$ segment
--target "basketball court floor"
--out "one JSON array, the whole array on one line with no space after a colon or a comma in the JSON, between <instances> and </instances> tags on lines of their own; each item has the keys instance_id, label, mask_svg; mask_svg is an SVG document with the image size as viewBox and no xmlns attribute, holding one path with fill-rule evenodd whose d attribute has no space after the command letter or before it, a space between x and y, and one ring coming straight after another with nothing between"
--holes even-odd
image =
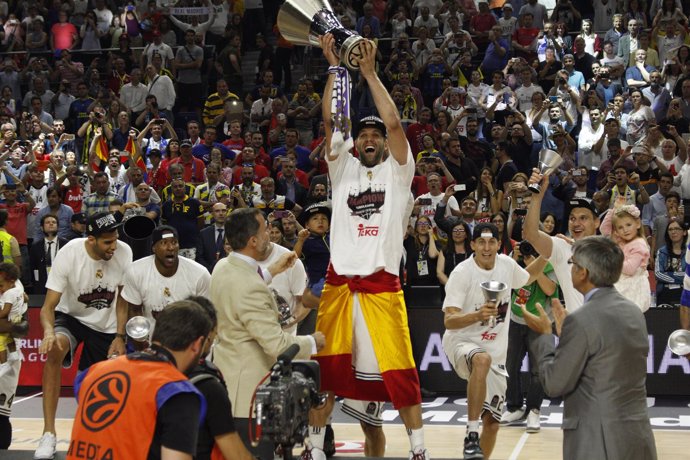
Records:
<instances>
[{"instance_id":1,"label":"basketball court floor","mask_svg":"<svg viewBox=\"0 0 690 460\"><path fill-rule=\"evenodd\" d=\"M497 444L492 459L507 460L552 460L561 459L562 433L560 429L563 408L561 402L546 399L542 405L541 418L541 432L527 435L524 425L502 426L499 432ZM466 425L466 399L455 396L438 396L424 399L423 408L426 444L433 459L462 458L461 447ZM690 450L687 445L690 438L690 396L684 398L664 399L648 398L649 415L655 436L659 459L678 460L690 460ZM9 453L0 453L0 459L30 459L42 432L41 392L33 392L16 398L13 407L13 442ZM363 457L363 436L358 424L338 409L334 413L333 424L336 436L337 450L336 457ZM383 414L386 439L386 457L407 458L409 447L407 436L397 411L388 405ZM66 392L60 400L58 411L58 459L62 459L67 448L77 402Z\"/></svg>"}]
</instances>

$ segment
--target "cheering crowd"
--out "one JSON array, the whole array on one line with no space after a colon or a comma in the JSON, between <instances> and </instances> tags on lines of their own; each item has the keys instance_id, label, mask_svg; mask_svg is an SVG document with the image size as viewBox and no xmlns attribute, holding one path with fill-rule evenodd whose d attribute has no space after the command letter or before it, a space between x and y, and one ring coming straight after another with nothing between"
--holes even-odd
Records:
<instances>
[{"instance_id":1,"label":"cheering crowd","mask_svg":"<svg viewBox=\"0 0 690 460\"><path fill-rule=\"evenodd\" d=\"M231 358L237 338L222 327L240 327L224 312L235 304L217 291L247 267L226 262L244 258L264 280L278 321L263 325L275 340L260 343L272 358L297 339L303 355L317 354L327 391L347 397L342 409L361 421L370 455L384 455L379 401L393 400L409 430L411 459L425 460L418 382L407 335L401 339L401 358L383 359L394 326L407 322L403 314L389 324L370 311L382 298L395 298L401 287L438 286L444 293L445 351L459 376L468 380L468 430L463 447L465 458L489 458L500 424L526 423L527 432L538 432L542 398L560 392L547 382L537 350L547 350L534 324L546 316L560 330L565 312L575 312L589 300L585 286L614 287L641 312L662 305L680 309L681 328L690 329L690 298L684 290L690 202L690 43L687 2L679 0L558 0L548 8L535 0L332 1L338 21L370 40L360 71L351 71L351 113L359 179L341 138L334 138L329 102L337 58L323 37L322 49L294 47L281 36L276 24L279 1L181 0L171 8L152 1L0 2L0 190L0 276L0 337L15 331L25 310L24 293L44 294L42 351L49 356L43 378L45 431L35 458L52 458L56 449L55 421L61 366L68 365L79 342L87 344L78 369L126 352L124 322L137 313L156 321L169 304L195 296L210 297L220 314L198 323L193 333L207 340L218 329L220 356L216 361L227 379L239 362ZM311 421L309 454L315 459L331 453L332 433L327 422L334 400ZM594 247L621 259L620 277L603 282L588 258ZM351 341L365 340L368 356L355 358L352 381L339 377ZM18 355L10 338L0 341L3 375L18 375ZM185 361L209 347L204 343L173 344L174 329L160 331L160 347L186 348ZM187 453L195 444L177 430L155 441ZM556 151L563 161L547 176L536 172L543 149ZM499 280L505 287L494 304L485 301L479 283ZM235 419L246 417L248 400L229 394ZM521 388L520 367L526 353L530 353L530 388ZM6 434L11 400L0 408L0 424ZM220 432L208 428L208 452L215 436L236 431L226 424ZM592 246L578 241L600 234L609 238ZM227 386L243 393L248 385L231 377ZM300 66L313 72L293 81L293 71ZM495 335L490 344L476 345L488 330ZM249 56L258 52L257 69L248 69ZM349 333L383 325L377 334ZM574 261L589 275L578 281ZM77 303L95 308L74 314ZM201 314L186 303L187 315ZM337 311L340 301L354 309ZM344 311L355 318L335 320ZM354 379L371 381L357 388Z\"/></svg>"}]
</instances>

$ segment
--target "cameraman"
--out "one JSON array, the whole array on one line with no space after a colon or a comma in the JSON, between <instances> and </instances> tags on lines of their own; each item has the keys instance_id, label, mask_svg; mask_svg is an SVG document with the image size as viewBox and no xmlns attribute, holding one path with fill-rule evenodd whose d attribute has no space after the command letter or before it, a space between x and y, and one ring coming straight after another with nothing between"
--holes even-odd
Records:
<instances>
[{"instance_id":1,"label":"cameraman","mask_svg":"<svg viewBox=\"0 0 690 460\"><path fill-rule=\"evenodd\" d=\"M189 379L203 395L207 403L207 413L204 421L200 428L195 459L200 460L209 460L217 457L218 450L226 460L250 460L254 459L253 455L248 451L236 430L232 413L232 407L222 375L216 366L205 358L212 350L212 341L206 341L198 364L188 374ZM213 325L210 336L215 337L217 333L217 317L215 308L208 298L200 296L191 296L187 300L197 303L206 311Z\"/></svg>"},{"instance_id":2,"label":"cameraman","mask_svg":"<svg viewBox=\"0 0 690 460\"><path fill-rule=\"evenodd\" d=\"M532 343L539 335L528 328L524 320L521 306L525 305L528 311L536 312L536 303L542 304L547 313L552 320L550 300L558 297L558 283L553 268L550 263L546 262L541 274L531 283L513 291L511 302L510 326L509 330L506 366L508 374L506 397L506 409L501 420L501 424L508 424L520 421L527 417L527 433L539 432L540 426L540 409L544 396L544 391L539 380L537 363L533 355ZM515 246L512 256L521 266L528 266L540 256L528 241L524 240ZM521 374L520 369L526 353L529 353L530 372L531 376L527 393L526 407L523 408L523 392L521 386Z\"/></svg>"}]
</instances>

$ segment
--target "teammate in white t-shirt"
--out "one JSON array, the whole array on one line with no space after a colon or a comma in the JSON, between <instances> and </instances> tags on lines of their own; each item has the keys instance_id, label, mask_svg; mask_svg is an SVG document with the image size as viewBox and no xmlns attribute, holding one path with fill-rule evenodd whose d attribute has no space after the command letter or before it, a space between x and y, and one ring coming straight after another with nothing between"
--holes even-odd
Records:
<instances>
[{"instance_id":1,"label":"teammate in white t-shirt","mask_svg":"<svg viewBox=\"0 0 690 460\"><path fill-rule=\"evenodd\" d=\"M0 319L0 340L3 344L5 358L0 365L0 450L8 449L12 441L12 425L9 418L12 413L12 404L19 380L19 373L22 367L22 356L20 348L20 341L14 328L25 320L28 327L28 322L23 318L28 307L22 284L19 280L19 270L15 264L5 262L0 265L0 282L5 290L0 299L0 305L10 305L9 314L4 318Z\"/></svg>"},{"instance_id":2,"label":"teammate in white t-shirt","mask_svg":"<svg viewBox=\"0 0 690 460\"><path fill-rule=\"evenodd\" d=\"M394 103L376 73L375 64L376 44L365 40L360 46L361 57L357 58L361 74L371 90L377 110L381 117L367 117L359 121L354 144L360 158L351 155L352 139L344 140L340 132L333 133L332 104L323 104L326 154L332 186L331 261L320 303L316 328L329 337L328 344L315 356L321 367L321 387L328 392L328 403L310 415L310 444L305 453L315 460L324 460L323 444L326 422L333 408L335 394L358 400L390 400L398 410L407 429L410 442L409 459L425 460L429 457L424 445L419 380L411 350L405 305L398 275L402 251L403 234L407 224L411 183L414 175L414 160ZM320 44L330 65L337 68L339 62L332 35L320 36ZM335 76L330 72L324 94L333 94Z\"/></svg>"},{"instance_id":3,"label":"teammate in white t-shirt","mask_svg":"<svg viewBox=\"0 0 690 460\"><path fill-rule=\"evenodd\" d=\"M581 307L583 303L583 295L574 288L571 277L571 266L569 262L572 254L571 242L560 237L550 236L539 230L541 207L544 194L549 185L548 181L549 177L540 174L535 168L529 183L541 183L541 192L533 195L523 227L523 237L529 241L540 255L551 263L562 290L566 308L571 312ZM575 198L570 201L570 212L568 218L568 227L569 237L574 241L589 236L595 235L600 223L598 215L593 204L582 198Z\"/></svg>"},{"instance_id":4,"label":"teammate in white t-shirt","mask_svg":"<svg viewBox=\"0 0 690 460\"><path fill-rule=\"evenodd\" d=\"M61 383L61 367L71 367L73 355L79 343L84 342L78 369L83 370L95 363L125 353L125 326L128 308L127 303L121 296L126 270L132 262L132 251L128 245L118 241L118 228L120 224L111 213L98 212L89 217L86 230L87 238L76 238L61 248L54 260L46 284L47 291L40 315L44 336L38 351L48 356L43 372L43 408L44 424L43 435L33 458L38 459L53 458L55 451L55 418Z\"/></svg>"},{"instance_id":5,"label":"teammate in white t-shirt","mask_svg":"<svg viewBox=\"0 0 690 460\"><path fill-rule=\"evenodd\" d=\"M467 435L464 442L464 458L482 458L490 456L494 448L507 386L507 374L505 367L507 353L508 337L511 290L528 284L530 274L509 256L498 254L500 239L497 227L489 222L475 225L471 245L475 256L460 263L451 273L446 286L446 297L443 304L445 331L443 338L443 348L458 375L468 381L467 395L468 409ZM498 294L497 302L487 302L480 284L489 281L502 282L506 287ZM483 422L481 441L479 435L479 417Z\"/></svg>"},{"instance_id":6,"label":"teammate in white t-shirt","mask_svg":"<svg viewBox=\"0 0 690 460\"><path fill-rule=\"evenodd\" d=\"M301 260L297 259L294 265L278 275L272 278L268 286L274 296L277 305L281 314L281 325L285 331L289 332L293 335L297 335L297 323L303 319L309 312L302 304L302 296L307 285L307 276L305 268ZM279 260L282 255L291 252L290 250L274 243L269 244L270 249L265 260L257 261L260 268L268 270L270 266ZM283 317L284 312L280 311L283 301L289 308L290 317Z\"/></svg>"},{"instance_id":7,"label":"teammate in white t-shirt","mask_svg":"<svg viewBox=\"0 0 690 460\"><path fill-rule=\"evenodd\" d=\"M161 225L154 230L151 236L153 255L135 261L127 270L122 296L129 304L131 314L136 315L142 314L150 320L153 326L158 315L169 304L173 302L186 299L190 296L200 296L209 297L210 274L204 266L190 259L179 256L179 242L177 230L173 227L165 225Z\"/></svg>"}]
</instances>

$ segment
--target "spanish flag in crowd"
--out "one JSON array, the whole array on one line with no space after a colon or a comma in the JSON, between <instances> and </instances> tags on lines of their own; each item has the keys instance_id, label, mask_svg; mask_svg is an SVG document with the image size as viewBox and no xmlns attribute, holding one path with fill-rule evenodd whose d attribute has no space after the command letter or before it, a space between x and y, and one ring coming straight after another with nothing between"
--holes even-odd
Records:
<instances>
[{"instance_id":1,"label":"spanish flag in crowd","mask_svg":"<svg viewBox=\"0 0 690 460\"><path fill-rule=\"evenodd\" d=\"M95 149L94 157L92 159L92 168L94 172L104 171L107 165L109 151L107 143L104 136L101 136L98 140Z\"/></svg>"},{"instance_id":2,"label":"spanish flag in crowd","mask_svg":"<svg viewBox=\"0 0 690 460\"><path fill-rule=\"evenodd\" d=\"M130 165L134 164L142 170L142 171L146 180L147 170L146 164L139 150L138 145L131 136L130 136L125 147L124 151L129 152L129 156L121 156L121 163L124 164L128 160L130 160Z\"/></svg>"}]
</instances>

